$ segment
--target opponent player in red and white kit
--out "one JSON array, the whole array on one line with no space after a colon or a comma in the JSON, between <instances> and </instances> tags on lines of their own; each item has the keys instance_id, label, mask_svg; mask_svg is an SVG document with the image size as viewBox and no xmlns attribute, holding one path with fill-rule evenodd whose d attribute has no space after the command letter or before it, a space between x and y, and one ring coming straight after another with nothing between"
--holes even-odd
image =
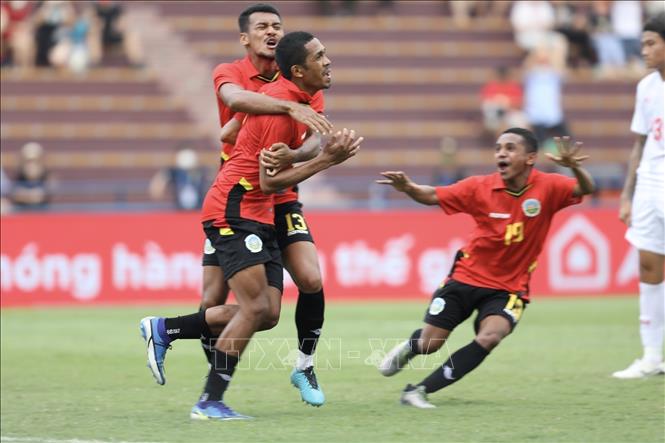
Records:
<instances>
[{"instance_id":1,"label":"opponent player in red and white kit","mask_svg":"<svg viewBox=\"0 0 665 443\"><path fill-rule=\"evenodd\" d=\"M561 175L543 173L534 168L538 146L535 136L524 128L511 128L502 133L496 143L495 156L498 172L490 175L470 177L450 186L436 187L415 184L402 172L383 172L384 179L376 182L390 185L422 204L440 206L447 214L466 213L474 218L476 225L468 243L458 253L452 270L442 286L434 292L422 329L415 330L409 339L392 349L380 364L379 369L383 375L390 376L398 372L416 355L436 352L456 327L478 310L475 325L476 336L472 342L456 351L442 366L416 385L408 384L402 393L401 403L419 408L434 408L426 396L459 380L479 365L485 358L516 326L529 299L528 283L555 213L568 206L579 203L583 196L593 192L594 184L590 174L579 165L587 156L577 156L581 143L571 148L569 138L555 139L560 156L546 155L558 164L571 169L576 179Z\"/></svg>"},{"instance_id":2,"label":"opponent player in red and white kit","mask_svg":"<svg viewBox=\"0 0 665 443\"><path fill-rule=\"evenodd\" d=\"M665 373L665 366L663 362L663 349L665 318L665 168L664 114L665 46L665 13L661 13L645 23L642 35L642 54L647 67L655 70L642 79L638 84L631 130L637 136L630 160L627 177L621 197L620 218L629 227L625 238L639 251L639 307L640 333L644 354L625 369L612 373L613 377L621 379L636 379Z\"/></svg>"}]
</instances>

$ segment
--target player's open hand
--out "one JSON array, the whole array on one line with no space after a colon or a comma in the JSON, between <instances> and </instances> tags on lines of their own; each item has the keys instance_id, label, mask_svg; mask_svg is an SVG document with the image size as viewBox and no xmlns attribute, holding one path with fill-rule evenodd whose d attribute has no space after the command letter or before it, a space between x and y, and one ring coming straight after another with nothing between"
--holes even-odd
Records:
<instances>
[{"instance_id":1,"label":"player's open hand","mask_svg":"<svg viewBox=\"0 0 665 443\"><path fill-rule=\"evenodd\" d=\"M326 135L332 133L333 125L323 115L318 113L309 106L297 103L293 103L289 111L289 115L294 119L308 126L312 131Z\"/></svg>"},{"instance_id":2,"label":"player's open hand","mask_svg":"<svg viewBox=\"0 0 665 443\"><path fill-rule=\"evenodd\" d=\"M278 142L271 145L269 149L262 149L260 153L259 160L262 166L266 168L267 176L274 176L278 171L291 165L292 165L295 159L295 153L289 146L282 142Z\"/></svg>"},{"instance_id":3,"label":"player's open hand","mask_svg":"<svg viewBox=\"0 0 665 443\"><path fill-rule=\"evenodd\" d=\"M559 155L557 156L550 153L546 153L545 156L559 165L565 167L572 168L580 166L583 161L590 157L586 155L582 156L577 155L582 146L582 142L576 142L571 148L571 142L570 137L566 136L564 137L554 137L554 141Z\"/></svg>"},{"instance_id":4,"label":"player's open hand","mask_svg":"<svg viewBox=\"0 0 665 443\"><path fill-rule=\"evenodd\" d=\"M381 184L390 185L394 187L397 191L401 192L405 192L408 187L412 182L410 178L402 171L387 171L379 173L386 179L376 180L376 183Z\"/></svg>"},{"instance_id":5,"label":"player's open hand","mask_svg":"<svg viewBox=\"0 0 665 443\"><path fill-rule=\"evenodd\" d=\"M325 156L332 166L333 165L338 164L356 155L364 138L357 135L354 130L344 129L335 133L328 141L322 149L321 154Z\"/></svg>"}]
</instances>

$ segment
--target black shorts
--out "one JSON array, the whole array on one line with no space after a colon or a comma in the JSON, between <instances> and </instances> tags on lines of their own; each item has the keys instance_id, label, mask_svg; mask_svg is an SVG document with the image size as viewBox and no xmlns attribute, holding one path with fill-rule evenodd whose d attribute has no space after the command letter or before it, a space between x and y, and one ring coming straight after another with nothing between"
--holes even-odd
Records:
<instances>
[{"instance_id":1,"label":"black shorts","mask_svg":"<svg viewBox=\"0 0 665 443\"><path fill-rule=\"evenodd\" d=\"M313 238L304 217L302 210L302 204L298 201L293 201L275 205L274 211L274 220L277 236L277 242L280 250L284 250L289 245L296 242L303 241L314 243Z\"/></svg>"},{"instance_id":2,"label":"black shorts","mask_svg":"<svg viewBox=\"0 0 665 443\"><path fill-rule=\"evenodd\" d=\"M451 331L458 325L471 316L474 310L478 309L478 314L474 323L474 328L477 334L481 320L490 315L499 315L507 319L511 325L511 331L517 325L526 306L526 302L517 294L506 291L473 286L449 279L445 285L435 291L424 319L425 323Z\"/></svg>"},{"instance_id":3,"label":"black shorts","mask_svg":"<svg viewBox=\"0 0 665 443\"><path fill-rule=\"evenodd\" d=\"M219 261L217 257L216 250L212 245L211 239L206 238L204 244L202 258L202 266L214 266L219 267Z\"/></svg>"},{"instance_id":4,"label":"black shorts","mask_svg":"<svg viewBox=\"0 0 665 443\"><path fill-rule=\"evenodd\" d=\"M204 223L204 231L211 245L215 250L214 254L223 271L225 280L232 278L235 273L254 265L264 264L269 285L283 291L283 268L281 258L281 252L277 246L275 231L273 226L247 220L242 220L235 222L230 222L230 229L221 229L212 225L210 221Z\"/></svg>"}]
</instances>

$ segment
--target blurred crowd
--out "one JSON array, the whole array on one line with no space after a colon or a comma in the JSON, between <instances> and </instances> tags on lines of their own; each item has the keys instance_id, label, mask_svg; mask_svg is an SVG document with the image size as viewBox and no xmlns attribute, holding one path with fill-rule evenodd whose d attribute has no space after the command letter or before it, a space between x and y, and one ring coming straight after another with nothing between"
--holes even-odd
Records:
<instances>
[{"instance_id":1,"label":"blurred crowd","mask_svg":"<svg viewBox=\"0 0 665 443\"><path fill-rule=\"evenodd\" d=\"M514 2L509 17L514 31L516 44L525 51L529 52L539 47L544 47L557 59L554 63L574 69L582 67L593 67L600 77L621 77L639 75L643 74L643 65L640 59L640 39L643 22L646 17L654 15L663 10L663 3L659 1L602 1L524 1Z\"/></svg>"},{"instance_id":2,"label":"blurred crowd","mask_svg":"<svg viewBox=\"0 0 665 443\"><path fill-rule=\"evenodd\" d=\"M124 15L124 9L121 2L102 0L81 2L54 0L46 1L17 1L13 0L0 2L0 28L2 36L0 51L0 59L3 66L30 67L54 67L79 72L101 64L111 53L122 52L131 66L141 67L143 63L143 54L140 40L136 32L128 27Z\"/></svg>"},{"instance_id":3,"label":"blurred crowd","mask_svg":"<svg viewBox=\"0 0 665 443\"><path fill-rule=\"evenodd\" d=\"M527 127L533 130L546 152L553 148L552 136L572 135L565 114L562 94L566 78L571 75L592 75L596 78L635 81L646 73L640 55L640 37L644 20L665 9L663 1L501 1L472 0L440 2L442 14L452 16L452 25L459 30L472 32L482 18L501 18L512 26L515 43L520 50L520 57L507 57L504 65L496 67L480 91L478 103L483 126L485 143L492 143L501 132L509 127ZM126 64L136 67L144 66L143 46L136 30L129 27L126 18L127 2L101 0L79 1L4 1L0 2L0 25L1 31L0 60L3 65L21 68L44 67L82 72L89 68L105 64L117 55L124 56ZM44 164L43 148L35 143L27 143L20 152L17 169L8 174L2 169L2 209L45 208L53 192L54 182ZM179 146L172 167L157 172L149 186L149 194L156 200L171 199L175 208L189 210L199 208L208 180L192 148ZM444 185L453 183L471 172L462 169L458 156L458 141L450 137L443 137L440 148L440 163L433 168L431 184ZM382 0L362 5L355 0L319 0L317 4L320 14L345 16L359 13L380 14L397 14L396 1ZM600 165L612 169L593 171L612 178L605 184L611 188L621 188L621 165ZM384 204L383 188L378 188L374 199L370 191L370 204L380 209Z\"/></svg>"},{"instance_id":4,"label":"blurred crowd","mask_svg":"<svg viewBox=\"0 0 665 443\"><path fill-rule=\"evenodd\" d=\"M0 167L0 213L4 214L15 211L43 210L47 208L55 189L56 183L54 177L49 171L46 165L44 149L39 143L29 142L22 147L19 153L17 166L12 178L5 172L4 168Z\"/></svg>"},{"instance_id":5,"label":"blurred crowd","mask_svg":"<svg viewBox=\"0 0 665 443\"><path fill-rule=\"evenodd\" d=\"M516 43L523 51L523 62L521 68L499 67L491 80L484 85L481 94L481 106L486 133L492 138L509 126L531 126L540 142L545 144L555 135L570 135L564 115L562 89L566 76L570 71L585 67L592 68L598 78L626 78L638 80L645 72L640 53L640 38L644 19L664 10L663 2L617 1L521 1L513 3L509 13Z\"/></svg>"}]
</instances>

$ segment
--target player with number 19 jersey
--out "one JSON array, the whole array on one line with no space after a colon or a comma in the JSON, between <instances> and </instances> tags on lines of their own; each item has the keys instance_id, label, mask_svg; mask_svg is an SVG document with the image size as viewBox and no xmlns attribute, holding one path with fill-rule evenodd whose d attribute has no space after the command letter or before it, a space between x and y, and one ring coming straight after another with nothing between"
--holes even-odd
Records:
<instances>
[{"instance_id":1,"label":"player with number 19 jersey","mask_svg":"<svg viewBox=\"0 0 665 443\"><path fill-rule=\"evenodd\" d=\"M470 177L450 186L435 188L440 207L448 214L466 213L472 216L477 224L470 236L470 242L463 247L449 278L472 286L496 289L520 294L522 299L528 302L528 285L530 274L535 268L537 257L541 251L554 214L565 207L581 202L581 198L572 195L577 181L565 175L545 173L532 169L525 188L519 193L510 192L499 174Z\"/></svg>"}]
</instances>

